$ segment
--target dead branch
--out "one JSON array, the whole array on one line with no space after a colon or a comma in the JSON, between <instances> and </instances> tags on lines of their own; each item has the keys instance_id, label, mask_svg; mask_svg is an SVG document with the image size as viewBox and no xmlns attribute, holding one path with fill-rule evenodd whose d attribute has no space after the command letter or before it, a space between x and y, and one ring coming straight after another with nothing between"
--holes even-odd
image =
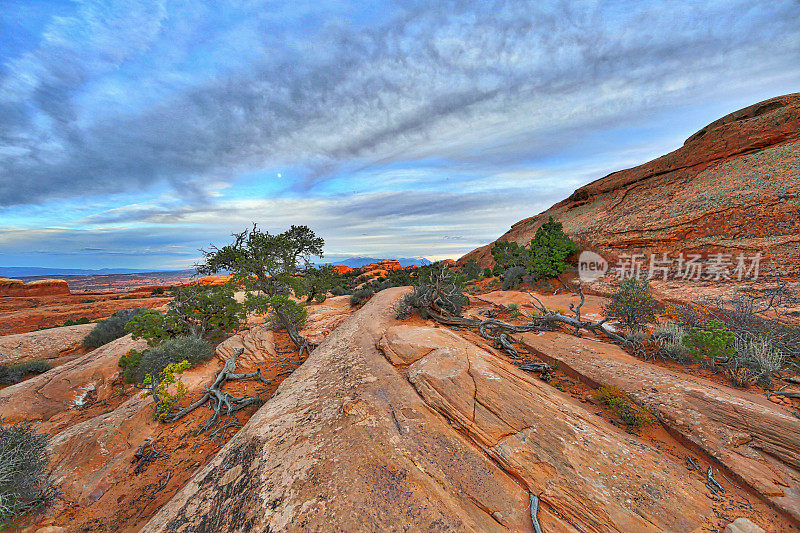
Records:
<instances>
[{"instance_id":1,"label":"dead branch","mask_svg":"<svg viewBox=\"0 0 800 533\"><path fill-rule=\"evenodd\" d=\"M707 480L706 485L716 496L720 492L725 492L725 490L713 477L713 467L709 465L707 472Z\"/></svg>"},{"instance_id":2,"label":"dead branch","mask_svg":"<svg viewBox=\"0 0 800 533\"><path fill-rule=\"evenodd\" d=\"M538 520L539 497L530 492L530 502L531 500L530 510L533 527L535 533L542 533L542 530Z\"/></svg>"},{"instance_id":3,"label":"dead branch","mask_svg":"<svg viewBox=\"0 0 800 533\"><path fill-rule=\"evenodd\" d=\"M220 416L227 416L252 405L259 405L263 403L262 398L248 396L234 397L221 389L226 381L233 380L256 378L269 385L273 381L262 377L260 370L246 374L235 374L236 360L243 352L243 348L240 348L227 360L211 385L205 387L205 392L203 396L191 405L161 418L166 422L173 422L178 420L208 402L213 413L197 432L201 432L211 427L217 422Z\"/></svg>"},{"instance_id":4,"label":"dead branch","mask_svg":"<svg viewBox=\"0 0 800 533\"><path fill-rule=\"evenodd\" d=\"M580 281L577 287L580 297L580 301L576 308L572 302L569 306L570 311L574 312L576 321L581 323L581 308L584 303L585 299L584 294L582 290L582 285ZM580 331L578 327L575 327L575 335L580 337Z\"/></svg>"},{"instance_id":5,"label":"dead branch","mask_svg":"<svg viewBox=\"0 0 800 533\"><path fill-rule=\"evenodd\" d=\"M796 398L800 399L800 393L794 392L772 392L772 394L792 398Z\"/></svg>"}]
</instances>

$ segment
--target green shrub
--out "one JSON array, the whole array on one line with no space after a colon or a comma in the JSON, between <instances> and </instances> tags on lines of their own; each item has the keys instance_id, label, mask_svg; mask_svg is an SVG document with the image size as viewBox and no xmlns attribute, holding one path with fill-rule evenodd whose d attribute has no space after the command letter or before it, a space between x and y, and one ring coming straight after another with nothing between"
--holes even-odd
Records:
<instances>
[{"instance_id":1,"label":"green shrub","mask_svg":"<svg viewBox=\"0 0 800 533\"><path fill-rule=\"evenodd\" d=\"M646 425L654 422L654 418L647 410L632 402L620 388L612 385L613 386L603 386L593 392L594 398L600 403L609 406L620 418L624 422L629 425L636 426Z\"/></svg>"},{"instance_id":2,"label":"green shrub","mask_svg":"<svg viewBox=\"0 0 800 533\"><path fill-rule=\"evenodd\" d=\"M578 251L578 247L563 231L563 223L555 222L552 217L538 228L536 234L527 247L512 241L501 241L496 243L491 250L493 258L502 271L517 267L521 268L534 279L557 277L569 267L566 258L571 254Z\"/></svg>"},{"instance_id":3,"label":"green shrub","mask_svg":"<svg viewBox=\"0 0 800 533\"><path fill-rule=\"evenodd\" d=\"M372 289L363 288L356 291L351 295L350 302L350 306L356 306L360 305L367 300L375 293Z\"/></svg>"},{"instance_id":4,"label":"green shrub","mask_svg":"<svg viewBox=\"0 0 800 533\"><path fill-rule=\"evenodd\" d=\"M152 288L151 294L154 295L162 295L165 293L165 289L162 287L157 287L153 289Z\"/></svg>"},{"instance_id":5,"label":"green shrub","mask_svg":"<svg viewBox=\"0 0 800 533\"><path fill-rule=\"evenodd\" d=\"M138 364L132 374L137 382L142 382L147 374L158 376L170 363L179 363L186 359L192 367L212 358L214 354L213 346L207 341L201 338L192 336L181 336L166 340L162 343L141 353Z\"/></svg>"},{"instance_id":6,"label":"green shrub","mask_svg":"<svg viewBox=\"0 0 800 533\"><path fill-rule=\"evenodd\" d=\"M464 265L461 270L462 273L468 282L479 278L481 274L481 270L479 265L475 259L469 259Z\"/></svg>"},{"instance_id":7,"label":"green shrub","mask_svg":"<svg viewBox=\"0 0 800 533\"><path fill-rule=\"evenodd\" d=\"M691 354L695 359L700 360L707 358L712 359L726 357L730 357L735 355L735 337L733 333L725 327L723 323L719 321L712 321L704 328L693 328L690 334L686 335L683 340L685 346L689 349Z\"/></svg>"},{"instance_id":8,"label":"green shrub","mask_svg":"<svg viewBox=\"0 0 800 533\"><path fill-rule=\"evenodd\" d=\"M569 266L566 261L567 256L578 251L578 247L563 231L563 226L561 222L555 222L551 216L537 231L535 236L530 245L531 255L531 263L527 271L536 278L556 277L563 273Z\"/></svg>"},{"instance_id":9,"label":"green shrub","mask_svg":"<svg viewBox=\"0 0 800 533\"><path fill-rule=\"evenodd\" d=\"M63 325L64 326L82 325L91 323L90 319L87 317L81 317L79 318L74 320L70 319L66 320Z\"/></svg>"},{"instance_id":10,"label":"green shrub","mask_svg":"<svg viewBox=\"0 0 800 533\"><path fill-rule=\"evenodd\" d=\"M227 284L219 286L194 285L178 288L173 291L173 299L169 302L167 311L163 313L151 310L145 310L129 322L125 329L131 332L134 339L145 338L150 346L154 346L166 339L187 335L208 338L216 338L239 329L246 319L246 307L235 299L233 285ZM248 301L261 305L255 297Z\"/></svg>"},{"instance_id":11,"label":"green shrub","mask_svg":"<svg viewBox=\"0 0 800 533\"><path fill-rule=\"evenodd\" d=\"M52 367L49 362L42 360L35 360L9 365L0 365L0 385L10 385L21 382L28 374L40 374L49 371Z\"/></svg>"},{"instance_id":12,"label":"green shrub","mask_svg":"<svg viewBox=\"0 0 800 533\"><path fill-rule=\"evenodd\" d=\"M526 271L522 266L513 266L504 272L503 279L501 287L504 291L516 289L519 285L522 279L523 275L525 275Z\"/></svg>"},{"instance_id":13,"label":"green shrub","mask_svg":"<svg viewBox=\"0 0 800 533\"><path fill-rule=\"evenodd\" d=\"M294 326L299 330L305 325L308 313L305 305L295 302L285 295L279 295L271 298L271 303L268 320L271 327L276 330L282 329L284 325L278 317L277 312L283 313Z\"/></svg>"},{"instance_id":14,"label":"green shrub","mask_svg":"<svg viewBox=\"0 0 800 533\"><path fill-rule=\"evenodd\" d=\"M334 296L341 296L346 295L351 293L351 291L345 287L340 285L339 286L333 287L330 292Z\"/></svg>"},{"instance_id":15,"label":"green shrub","mask_svg":"<svg viewBox=\"0 0 800 533\"><path fill-rule=\"evenodd\" d=\"M0 418L0 530L11 527L14 520L27 513L45 509L59 494L48 474L47 470L49 459L47 449L50 439L48 435L36 432L30 423L22 422L11 425L3 425Z\"/></svg>"},{"instance_id":16,"label":"green shrub","mask_svg":"<svg viewBox=\"0 0 800 533\"><path fill-rule=\"evenodd\" d=\"M126 325L143 311L142 309L124 309L116 312L106 319L98 322L84 340L85 345L91 347L96 348L122 337L127 334Z\"/></svg>"},{"instance_id":17,"label":"green shrub","mask_svg":"<svg viewBox=\"0 0 800 533\"><path fill-rule=\"evenodd\" d=\"M643 329L645 324L654 322L656 317L656 302L651 293L648 280L632 277L621 281L616 291L612 294L610 302L605 306L604 311L607 316L615 317L632 331L639 331Z\"/></svg>"},{"instance_id":18,"label":"green shrub","mask_svg":"<svg viewBox=\"0 0 800 533\"><path fill-rule=\"evenodd\" d=\"M493 276L493 274L492 269L488 268L484 268L483 275L485 278L489 278Z\"/></svg>"},{"instance_id":19,"label":"green shrub","mask_svg":"<svg viewBox=\"0 0 800 533\"><path fill-rule=\"evenodd\" d=\"M118 364L123 370L123 378L128 383L136 383L136 373L142 357L142 352L133 349L120 357Z\"/></svg>"}]
</instances>

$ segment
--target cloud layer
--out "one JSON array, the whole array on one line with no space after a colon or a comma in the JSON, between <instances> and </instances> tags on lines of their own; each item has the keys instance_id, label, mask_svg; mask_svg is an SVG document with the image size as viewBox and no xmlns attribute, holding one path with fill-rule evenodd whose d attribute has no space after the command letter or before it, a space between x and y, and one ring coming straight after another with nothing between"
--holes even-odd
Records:
<instances>
[{"instance_id":1,"label":"cloud layer","mask_svg":"<svg viewBox=\"0 0 800 533\"><path fill-rule=\"evenodd\" d=\"M623 2L464 1L460 2L315 2L308 9L295 2L256 0L248 1L84 0L26 16L23 9L9 9L0 30L19 44L4 46L0 76L0 206L9 209L86 197L144 194L138 205L74 219L72 229L137 223L151 226L185 224L187 217L204 213L209 225L216 210L230 210L243 176L269 171L260 181L276 181L273 169L290 169L277 188L255 187L257 200L305 204L304 210L337 203L366 172L380 180L381 170L422 166L428 171L390 191L361 186L346 207L371 216L378 192L408 199L408 191L425 192L400 205L416 216L430 216L442 205L472 206L471 218L488 206L507 212L515 201L488 181L529 166L534 170L559 153L572 153L593 135L636 126L679 109L688 117L699 107L718 113L795 86L800 79L800 3L795 1ZM510 181L512 188L542 187L548 184L548 173L534 179ZM151 199L166 187L180 201L167 204ZM686 136L686 124L669 124ZM559 194L565 182L550 182ZM21 37L24 28L34 28L32 36ZM534 214L523 209L512 220ZM451 187L475 196L453 195ZM539 194L528 193L528 204Z\"/></svg>"}]
</instances>

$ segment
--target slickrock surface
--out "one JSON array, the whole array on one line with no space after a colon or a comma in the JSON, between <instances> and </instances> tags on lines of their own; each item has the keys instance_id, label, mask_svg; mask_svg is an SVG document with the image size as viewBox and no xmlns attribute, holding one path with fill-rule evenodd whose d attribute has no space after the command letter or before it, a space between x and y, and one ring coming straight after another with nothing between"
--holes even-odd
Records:
<instances>
[{"instance_id":1,"label":"slickrock surface","mask_svg":"<svg viewBox=\"0 0 800 533\"><path fill-rule=\"evenodd\" d=\"M151 397L144 397L137 391L126 401L111 411L80 422L56 434L49 447L53 460L53 474L58 482L66 502L86 508L95 503L111 488L132 476L134 455L139 445L158 436L160 425L153 417L153 401ZM212 380L222 366L222 361L215 359L183 374L182 380L190 394L202 391L204 384Z\"/></svg>"},{"instance_id":2,"label":"slickrock surface","mask_svg":"<svg viewBox=\"0 0 800 533\"><path fill-rule=\"evenodd\" d=\"M692 531L705 523L712 512L700 482L684 475L684 468L625 432L604 424L571 398L511 365L444 329L420 327L398 326L388 330L382 344L389 358L399 364L413 363L408 369L408 378L426 402L467 434L507 470L523 481L529 491L539 496L545 511L541 519L544 531Z\"/></svg>"},{"instance_id":3,"label":"slickrock surface","mask_svg":"<svg viewBox=\"0 0 800 533\"><path fill-rule=\"evenodd\" d=\"M0 364L16 363L40 359L55 359L72 355L80 352L85 349L83 341L96 324L82 324L74 326L68 326L12 335L0 336Z\"/></svg>"},{"instance_id":4,"label":"slickrock surface","mask_svg":"<svg viewBox=\"0 0 800 533\"><path fill-rule=\"evenodd\" d=\"M119 373L118 361L120 356L132 349L144 350L147 343L143 340L132 341L130 335L126 335L71 361L25 381L0 390L0 410L6 422L26 421L47 422L47 431L54 432L68 424L89 394L98 401L108 399L112 392L113 387L112 383Z\"/></svg>"},{"instance_id":5,"label":"slickrock surface","mask_svg":"<svg viewBox=\"0 0 800 533\"><path fill-rule=\"evenodd\" d=\"M54 435L50 448L53 473L64 495L37 525L61 528L66 531L139 531L143 525L200 467L212 457L222 442L219 434L212 436L208 432L198 435L193 432L209 417L209 410L202 407L176 423L162 424L153 419L153 399L130 387L122 402L104 407L101 402L94 402L91 414L84 409L69 408L70 422L55 425L50 421L37 424L38 428ZM262 325L233 336L217 347L217 357L181 374L188 394L182 405L190 403L202 395L205 386L213 380L230 354L239 348L246 350L237 361L237 372L252 372L258 367L266 378L276 380L276 385L267 385L251 380L228 383L223 388L234 396L260 393L267 396L277 386L278 374L284 367L276 363L285 358L277 353L274 333ZM152 465L136 461L135 453L143 444L147 453L157 449L161 454ZM241 425L254 410L247 409L225 419L220 426L238 421ZM236 428L221 431L226 441Z\"/></svg>"},{"instance_id":6,"label":"slickrock surface","mask_svg":"<svg viewBox=\"0 0 800 533\"><path fill-rule=\"evenodd\" d=\"M635 359L617 346L591 339L574 337L560 332L544 332L537 334L524 333L519 336L527 346L599 385L617 385L636 401L649 408L661 421L718 460L742 480L800 522L800 420L791 415L788 409L777 406L763 397L710 382L699 377L673 371Z\"/></svg>"},{"instance_id":7,"label":"slickrock surface","mask_svg":"<svg viewBox=\"0 0 800 533\"><path fill-rule=\"evenodd\" d=\"M690 138L677 150L643 165L611 174L576 190L572 195L539 215L519 221L499 239L527 244L533 237L537 228L551 216L564 224L564 231L583 247L594 248L610 260L624 253L678 253L682 252L747 254L764 252L763 269L800 272L800 92L762 102L733 113L711 124ZM489 244L467 254L459 262L474 258L485 267L493 264Z\"/></svg>"},{"instance_id":8,"label":"slickrock surface","mask_svg":"<svg viewBox=\"0 0 800 533\"><path fill-rule=\"evenodd\" d=\"M530 530L528 493L520 484L429 408L376 347L385 329L395 322L395 303L407 289L388 289L380 293L329 335L302 366L281 384L275 396L265 404L205 468L200 471L145 527L146 531L450 531Z\"/></svg>"},{"instance_id":9,"label":"slickrock surface","mask_svg":"<svg viewBox=\"0 0 800 533\"><path fill-rule=\"evenodd\" d=\"M444 328L423 327L417 318L402 323L395 318L395 305L407 288L383 290L336 328L206 467L202 468L145 526L144 531L532 531L529 493L540 496L539 520L545 532L566 531L610 532L649 531L688 532L721 529L742 513L708 497L701 476L688 475L686 467L655 447L594 415L581 403Z\"/></svg>"}]
</instances>

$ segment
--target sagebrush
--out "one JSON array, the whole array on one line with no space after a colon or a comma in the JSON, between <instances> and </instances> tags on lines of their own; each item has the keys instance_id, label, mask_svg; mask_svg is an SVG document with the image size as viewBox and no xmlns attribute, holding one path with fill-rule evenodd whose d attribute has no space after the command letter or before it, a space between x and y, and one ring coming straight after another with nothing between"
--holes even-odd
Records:
<instances>
[{"instance_id":1,"label":"sagebrush","mask_svg":"<svg viewBox=\"0 0 800 533\"><path fill-rule=\"evenodd\" d=\"M83 341L85 345L91 347L96 348L122 337L127 334L126 325L143 311L143 309L124 309L116 312L106 319L99 321Z\"/></svg>"},{"instance_id":2,"label":"sagebrush","mask_svg":"<svg viewBox=\"0 0 800 533\"><path fill-rule=\"evenodd\" d=\"M0 530L10 527L17 518L29 512L40 511L48 507L60 493L48 473L49 456L46 450L51 438L48 435L36 432L31 423L23 422L3 426L3 421L0 417Z\"/></svg>"}]
</instances>

